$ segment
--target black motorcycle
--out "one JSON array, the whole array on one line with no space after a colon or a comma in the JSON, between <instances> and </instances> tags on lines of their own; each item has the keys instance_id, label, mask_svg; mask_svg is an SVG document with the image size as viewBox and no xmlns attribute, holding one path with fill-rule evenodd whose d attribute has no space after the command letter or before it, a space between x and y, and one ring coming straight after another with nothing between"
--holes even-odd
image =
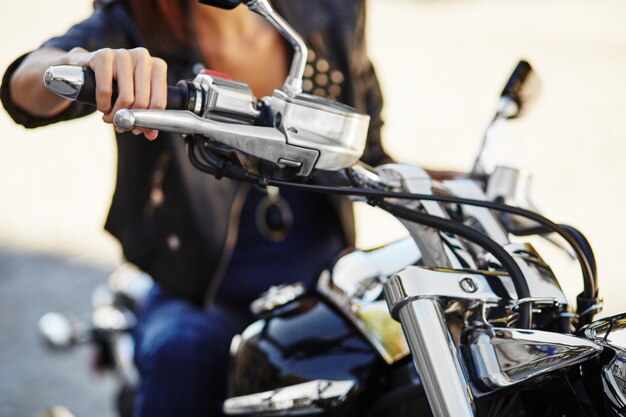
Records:
<instances>
[{"instance_id":1,"label":"black motorcycle","mask_svg":"<svg viewBox=\"0 0 626 417\"><path fill-rule=\"evenodd\" d=\"M227 9L243 3L272 23L294 47L293 63L283 88L259 101L245 85L204 73L169 90L168 110L120 110L114 119L117 127L155 129L185 134L192 166L211 175L223 176L257 185L347 195L385 210L403 222L409 237L373 251L346 251L319 275L316 291L308 292L298 283L271 288L250 306L259 319L231 342L230 395L223 408L228 415L307 415L402 416L407 415L462 416L626 416L626 314L592 322L593 316L601 309L594 255L585 237L573 227L555 223L521 206L525 179L521 171L500 167L486 173L480 156L468 177L436 182L421 168L404 164L390 164L370 169L358 162L364 148L369 118L347 106L301 92L306 45L265 0L208 0L202 2ZM552 270L531 245L512 238L532 235L558 235L570 246L580 265L585 286L574 307L568 303ZM71 99L93 100L93 74L76 67L51 67L44 78L49 88ZM524 102L522 88L532 68L522 60L502 93L494 122L517 116ZM131 308L115 310L120 326L109 326L110 334L119 334L132 326ZM309 180L323 171L333 185L315 185ZM239 165L227 156L236 151L253 164Z\"/></svg>"}]
</instances>

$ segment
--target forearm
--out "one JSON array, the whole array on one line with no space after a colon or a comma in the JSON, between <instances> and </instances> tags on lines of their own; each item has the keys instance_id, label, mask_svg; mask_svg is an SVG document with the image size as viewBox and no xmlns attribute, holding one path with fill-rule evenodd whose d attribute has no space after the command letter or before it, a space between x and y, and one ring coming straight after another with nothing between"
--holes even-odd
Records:
<instances>
[{"instance_id":1,"label":"forearm","mask_svg":"<svg viewBox=\"0 0 626 417\"><path fill-rule=\"evenodd\" d=\"M51 117L60 113L68 107L71 102L55 95L46 89L43 82L43 76L47 68L52 65L70 64L70 53L57 48L44 48L35 51L28 55L15 72L11 78L10 83L10 97L14 104L24 111L34 116L42 118Z\"/></svg>"}]
</instances>

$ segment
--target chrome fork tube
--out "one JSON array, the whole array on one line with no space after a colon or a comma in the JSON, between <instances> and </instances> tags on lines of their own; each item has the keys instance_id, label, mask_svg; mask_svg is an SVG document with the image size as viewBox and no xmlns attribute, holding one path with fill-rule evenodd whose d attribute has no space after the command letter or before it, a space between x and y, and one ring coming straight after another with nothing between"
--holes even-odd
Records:
<instances>
[{"instance_id":1,"label":"chrome fork tube","mask_svg":"<svg viewBox=\"0 0 626 417\"><path fill-rule=\"evenodd\" d=\"M473 397L460 361L458 352L447 327L442 308L438 300L426 298L408 302L398 310L398 317L402 325L417 371L422 383L432 411L435 417L471 417L475 416Z\"/></svg>"}]
</instances>

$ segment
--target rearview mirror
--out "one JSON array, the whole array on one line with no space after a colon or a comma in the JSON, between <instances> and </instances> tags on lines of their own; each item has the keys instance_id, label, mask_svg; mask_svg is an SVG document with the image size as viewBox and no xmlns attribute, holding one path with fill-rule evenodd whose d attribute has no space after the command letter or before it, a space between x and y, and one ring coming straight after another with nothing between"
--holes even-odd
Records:
<instances>
[{"instance_id":1,"label":"rearview mirror","mask_svg":"<svg viewBox=\"0 0 626 417\"><path fill-rule=\"evenodd\" d=\"M526 106L528 102L537 97L541 89L541 83L539 78L529 63L525 60L520 60L517 65L506 84L501 94L497 111L500 116L506 119L518 117L521 114L522 108Z\"/></svg>"},{"instance_id":2,"label":"rearview mirror","mask_svg":"<svg viewBox=\"0 0 626 417\"><path fill-rule=\"evenodd\" d=\"M199 3L207 5L221 8L226 9L232 9L239 5L243 1L239 0L197 0L199 1Z\"/></svg>"}]
</instances>

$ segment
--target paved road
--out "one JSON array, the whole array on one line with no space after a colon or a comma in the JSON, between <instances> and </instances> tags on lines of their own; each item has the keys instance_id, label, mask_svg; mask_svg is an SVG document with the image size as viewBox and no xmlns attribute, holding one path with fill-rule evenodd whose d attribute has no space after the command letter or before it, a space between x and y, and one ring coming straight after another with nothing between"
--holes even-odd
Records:
<instances>
[{"instance_id":1,"label":"paved road","mask_svg":"<svg viewBox=\"0 0 626 417\"><path fill-rule=\"evenodd\" d=\"M61 404L73 411L77 417L90 416L114 416L111 399L115 383L111 377L101 377L92 373L89 368L90 349L86 346L69 352L49 352L42 344L36 329L38 319L44 313L51 310L81 313L89 310L90 292L97 284L105 279L111 271L69 259L0 248L0 417L35 417L43 410L54 405Z\"/></svg>"}]
</instances>

